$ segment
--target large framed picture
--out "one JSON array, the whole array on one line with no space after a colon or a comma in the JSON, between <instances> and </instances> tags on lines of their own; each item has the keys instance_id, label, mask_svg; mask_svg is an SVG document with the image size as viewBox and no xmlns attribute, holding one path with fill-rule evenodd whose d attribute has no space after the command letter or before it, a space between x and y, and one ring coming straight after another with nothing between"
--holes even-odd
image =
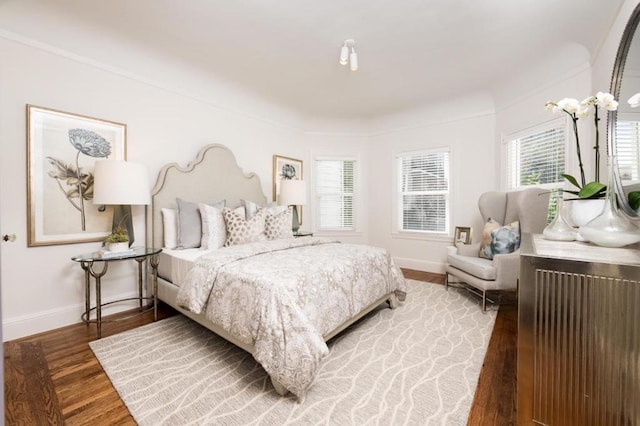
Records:
<instances>
[{"instance_id":1,"label":"large framed picture","mask_svg":"<svg viewBox=\"0 0 640 426\"><path fill-rule=\"evenodd\" d=\"M93 204L94 165L97 160L106 159L126 160L126 125L96 118L64 112L27 104L27 141L28 185L27 203L28 247L98 241L105 238L110 232L112 224L111 210Z\"/></svg>"},{"instance_id":2,"label":"large framed picture","mask_svg":"<svg viewBox=\"0 0 640 426\"><path fill-rule=\"evenodd\" d=\"M286 179L303 180L303 164L302 160L295 159L278 155L273 155L273 201L278 202L279 184L281 180Z\"/></svg>"}]
</instances>

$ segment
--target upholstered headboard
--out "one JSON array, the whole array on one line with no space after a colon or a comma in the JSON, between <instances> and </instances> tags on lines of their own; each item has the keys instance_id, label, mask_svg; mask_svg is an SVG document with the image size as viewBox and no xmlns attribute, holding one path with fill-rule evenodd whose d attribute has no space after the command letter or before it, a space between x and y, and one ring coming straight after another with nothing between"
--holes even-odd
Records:
<instances>
[{"instance_id":1,"label":"upholstered headboard","mask_svg":"<svg viewBox=\"0 0 640 426\"><path fill-rule=\"evenodd\" d=\"M213 144L202 148L195 159L184 168L176 163L165 165L160 171L155 185L151 194L151 205L147 207L146 218L146 225L147 229L146 238L147 246L159 247L163 246L162 208L177 208L176 197L195 202L210 203L217 200L226 200L228 206L232 207L238 205L240 199L250 200L260 205L266 205L267 199L263 192L259 177L253 173L245 174L238 165L232 152L223 145Z\"/></svg>"}]
</instances>

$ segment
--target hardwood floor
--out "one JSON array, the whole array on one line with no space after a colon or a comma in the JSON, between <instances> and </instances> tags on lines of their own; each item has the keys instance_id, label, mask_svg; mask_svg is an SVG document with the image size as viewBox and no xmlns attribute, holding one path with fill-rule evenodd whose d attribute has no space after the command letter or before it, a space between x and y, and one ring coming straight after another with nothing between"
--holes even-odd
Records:
<instances>
[{"instance_id":1,"label":"hardwood floor","mask_svg":"<svg viewBox=\"0 0 640 426\"><path fill-rule=\"evenodd\" d=\"M48 332L4 343L5 409L5 424L10 425L74 425L101 424L136 425L87 343L96 338L95 326L81 323ZM516 323L517 311L515 304L506 304L500 309L484 363L468 422L469 425L504 425L515 424ZM152 322L152 311L135 317L103 324L104 337ZM405 278L444 284L444 275L404 269ZM164 318L176 314L175 310L162 303L159 308L159 317ZM112 319L122 318L126 313L108 317Z\"/></svg>"}]
</instances>

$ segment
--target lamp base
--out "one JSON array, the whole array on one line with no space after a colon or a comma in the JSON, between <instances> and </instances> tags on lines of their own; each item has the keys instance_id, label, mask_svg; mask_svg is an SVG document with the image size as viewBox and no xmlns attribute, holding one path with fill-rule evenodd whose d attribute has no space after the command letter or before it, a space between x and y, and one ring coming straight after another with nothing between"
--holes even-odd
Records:
<instances>
[{"instance_id":1,"label":"lamp base","mask_svg":"<svg viewBox=\"0 0 640 426\"><path fill-rule=\"evenodd\" d=\"M113 214L112 233L115 233L117 228L120 227L125 229L129 238L129 245L130 247L135 238L132 220L131 207L130 205L113 205Z\"/></svg>"},{"instance_id":2,"label":"lamp base","mask_svg":"<svg viewBox=\"0 0 640 426\"><path fill-rule=\"evenodd\" d=\"M292 228L293 233L296 234L298 231L300 227L299 217L297 207L298 206L294 205L292 215L293 215Z\"/></svg>"}]
</instances>

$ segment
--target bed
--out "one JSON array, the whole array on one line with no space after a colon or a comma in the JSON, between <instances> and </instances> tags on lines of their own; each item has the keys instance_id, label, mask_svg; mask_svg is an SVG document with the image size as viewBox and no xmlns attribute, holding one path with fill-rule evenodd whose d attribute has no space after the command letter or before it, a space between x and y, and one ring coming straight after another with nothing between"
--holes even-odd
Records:
<instances>
[{"instance_id":1,"label":"bed","mask_svg":"<svg viewBox=\"0 0 640 426\"><path fill-rule=\"evenodd\" d=\"M230 150L222 145L208 145L201 150L194 161L184 168L175 163L162 167L153 191L151 205L147 210L147 246L163 247L159 265L157 298L234 344L251 353L269 374L275 390L281 395L291 392L302 399L312 383L322 359L328 354L327 341L383 303L394 309L405 297L406 284L401 273L385 250L370 246L341 243L330 239L314 237L262 239L258 241L207 250L201 248L169 249L167 241L170 231L163 219L163 209L176 212L178 198L198 204L203 209L202 203L224 203L225 216L244 203L243 215L249 204L256 206L254 215L265 214L277 207L268 207L258 175L243 173ZM234 226L227 222L230 234Z\"/></svg>"}]
</instances>

